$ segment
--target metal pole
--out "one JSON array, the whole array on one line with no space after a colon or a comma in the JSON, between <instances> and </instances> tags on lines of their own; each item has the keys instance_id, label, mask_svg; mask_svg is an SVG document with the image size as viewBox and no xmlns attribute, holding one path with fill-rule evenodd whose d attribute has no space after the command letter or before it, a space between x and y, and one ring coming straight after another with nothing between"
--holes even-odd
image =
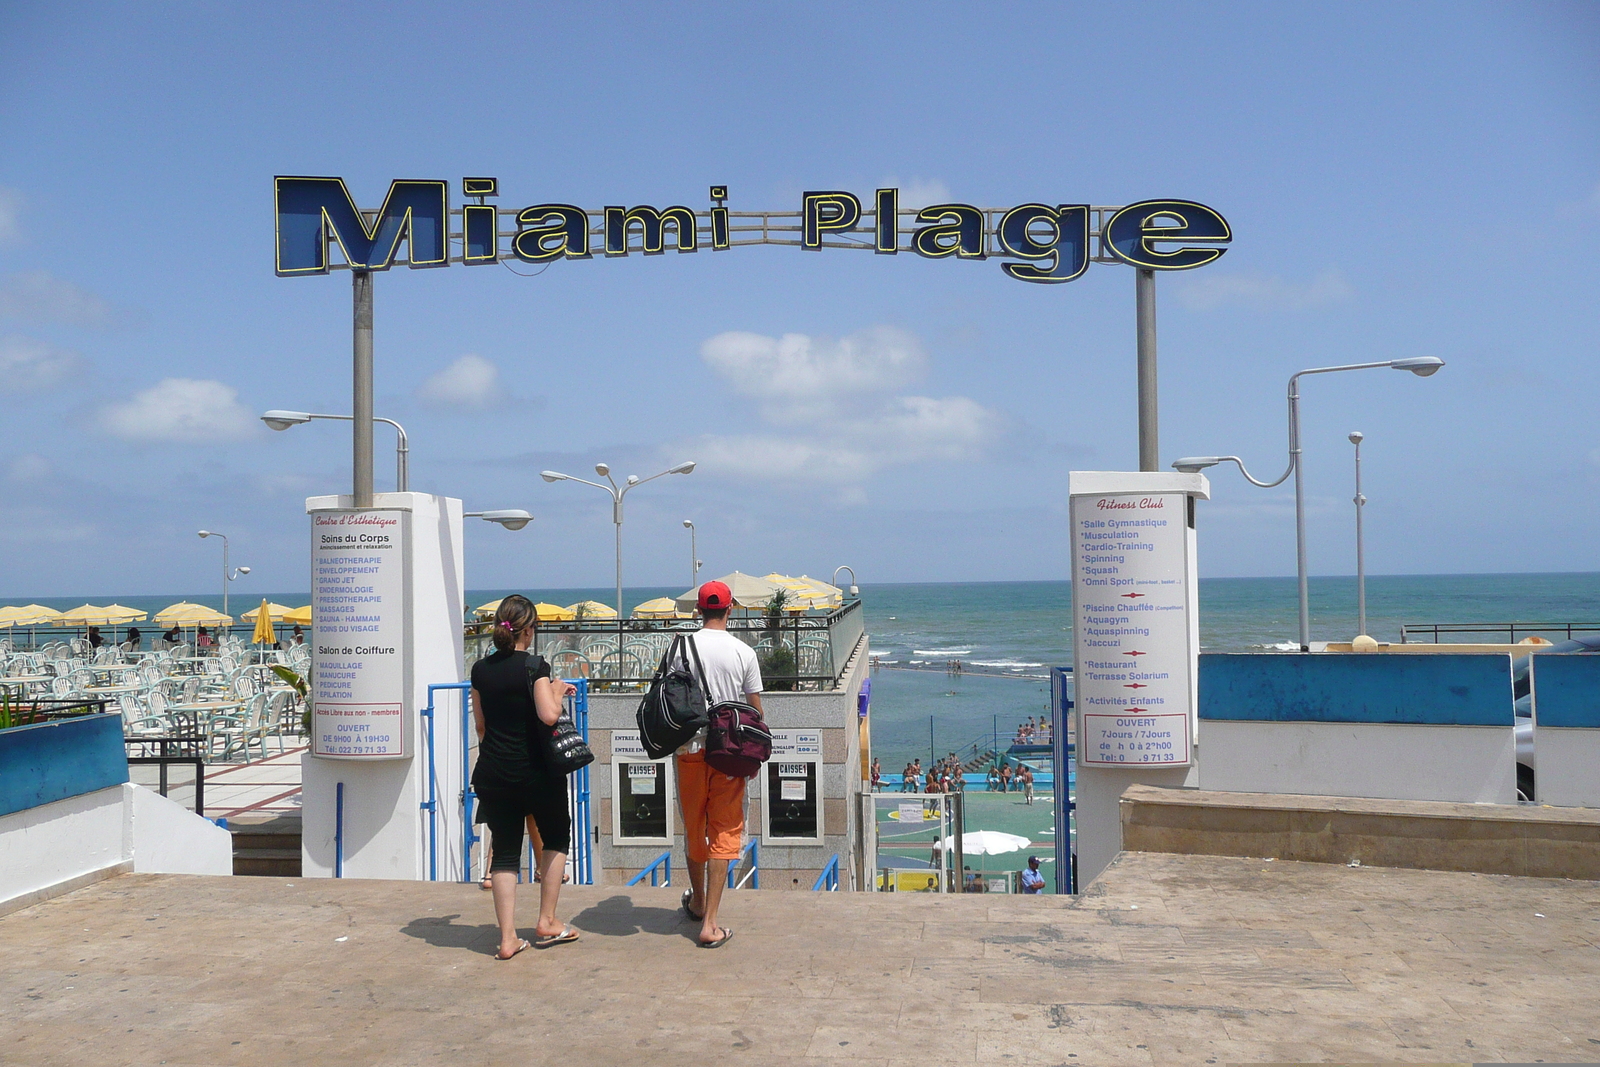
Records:
<instances>
[{"instance_id":1,"label":"metal pole","mask_svg":"<svg viewBox=\"0 0 1600 1067\"><path fill-rule=\"evenodd\" d=\"M1361 488L1361 456L1360 451L1363 435L1359 432L1353 432L1348 436L1354 445L1355 453L1355 479L1356 549L1358 609L1358 634L1363 635L1367 634L1364 558L1363 515L1366 500Z\"/></svg>"},{"instance_id":2,"label":"metal pole","mask_svg":"<svg viewBox=\"0 0 1600 1067\"><path fill-rule=\"evenodd\" d=\"M373 281L370 271L352 270L353 294L353 387L352 406L353 428L353 493L355 508L371 508L373 504Z\"/></svg>"},{"instance_id":3,"label":"metal pole","mask_svg":"<svg viewBox=\"0 0 1600 1067\"><path fill-rule=\"evenodd\" d=\"M1154 271L1149 269L1136 269L1137 392L1139 453L1140 471L1159 471L1156 309Z\"/></svg>"},{"instance_id":4,"label":"metal pole","mask_svg":"<svg viewBox=\"0 0 1600 1067\"><path fill-rule=\"evenodd\" d=\"M697 578L699 566L697 551L697 532L692 523L690 527L691 533L691 589L697 585Z\"/></svg>"},{"instance_id":5,"label":"metal pole","mask_svg":"<svg viewBox=\"0 0 1600 1067\"><path fill-rule=\"evenodd\" d=\"M228 615L229 593L229 541L226 535L223 535L224 545L224 557L222 573L223 579L223 614Z\"/></svg>"},{"instance_id":6,"label":"metal pole","mask_svg":"<svg viewBox=\"0 0 1600 1067\"><path fill-rule=\"evenodd\" d=\"M618 677L621 677L622 665L623 626L622 565L622 543L621 538L623 515L623 508L621 496L617 495L614 500L616 596L618 627L618 659L617 663Z\"/></svg>"},{"instance_id":7,"label":"metal pole","mask_svg":"<svg viewBox=\"0 0 1600 1067\"><path fill-rule=\"evenodd\" d=\"M1289 389L1290 454L1293 467L1295 492L1299 643L1301 652L1309 652L1309 612L1304 503L1299 420L1298 374L1290 380Z\"/></svg>"}]
</instances>

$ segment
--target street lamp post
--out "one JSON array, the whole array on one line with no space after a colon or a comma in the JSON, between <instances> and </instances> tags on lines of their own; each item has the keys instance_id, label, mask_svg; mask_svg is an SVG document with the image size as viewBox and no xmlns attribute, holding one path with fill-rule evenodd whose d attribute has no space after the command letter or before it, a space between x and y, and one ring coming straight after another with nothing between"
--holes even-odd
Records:
<instances>
[{"instance_id":1,"label":"street lamp post","mask_svg":"<svg viewBox=\"0 0 1600 1067\"><path fill-rule=\"evenodd\" d=\"M1271 482L1260 481L1251 475L1238 456L1185 457L1171 463L1173 468L1190 474L1226 462L1234 462L1249 482L1261 488L1273 488L1293 475L1295 480L1296 544L1299 608L1299 645L1302 652L1309 651L1309 617L1304 504L1299 417L1299 379L1305 375L1380 368L1410 371L1420 377L1430 376L1444 365L1444 361L1435 357L1413 357L1396 360L1307 369L1297 373L1289 379L1287 395L1288 404L1289 464L1283 475Z\"/></svg>"},{"instance_id":2,"label":"street lamp post","mask_svg":"<svg viewBox=\"0 0 1600 1067\"><path fill-rule=\"evenodd\" d=\"M702 567L702 561L697 557L696 536L696 529L692 520L684 519L682 525L691 532L691 590L698 585L698 570Z\"/></svg>"},{"instance_id":3,"label":"street lamp post","mask_svg":"<svg viewBox=\"0 0 1600 1067\"><path fill-rule=\"evenodd\" d=\"M222 538L224 547L222 572L223 578L222 592L223 596L223 615L229 615L228 607L229 603L229 584L240 576L249 574L252 568L244 566L230 570L229 556L230 552L230 543L227 536L217 532L205 530L200 530L197 535L203 539L214 536Z\"/></svg>"},{"instance_id":4,"label":"street lamp post","mask_svg":"<svg viewBox=\"0 0 1600 1067\"><path fill-rule=\"evenodd\" d=\"M275 409L264 413L260 419L273 430L280 431L314 420L353 421L353 416L347 415L313 413ZM373 416L371 421L385 423L394 427L397 433L396 458L396 492L409 492L408 456L409 452L407 436L400 424L390 419ZM368 457L368 468L370 471L370 451Z\"/></svg>"},{"instance_id":5,"label":"street lamp post","mask_svg":"<svg viewBox=\"0 0 1600 1067\"><path fill-rule=\"evenodd\" d=\"M630 475L621 487L611 477L609 465L597 462L595 469L597 474L605 478L608 485L548 470L540 472L546 483L569 480L596 487L610 494L613 501L613 520L615 528L615 567L616 595L619 637L618 647L619 659L618 669L621 669L620 659L623 619L621 538L623 517L623 500L627 492L637 486L669 474L691 474L696 465L695 461L686 461L642 480L637 475Z\"/></svg>"},{"instance_id":6,"label":"street lamp post","mask_svg":"<svg viewBox=\"0 0 1600 1067\"><path fill-rule=\"evenodd\" d=\"M496 523L508 530L520 530L534 520L532 514L522 509L502 509L479 512L463 512L463 518L476 517L492 523Z\"/></svg>"},{"instance_id":7,"label":"street lamp post","mask_svg":"<svg viewBox=\"0 0 1600 1067\"><path fill-rule=\"evenodd\" d=\"M1358 613L1358 635L1367 635L1364 557L1363 516L1366 499L1361 489L1361 457L1360 448L1364 435L1358 431L1352 431L1347 437L1354 446L1355 464L1355 495L1353 499L1355 506L1356 530L1356 550Z\"/></svg>"}]
</instances>

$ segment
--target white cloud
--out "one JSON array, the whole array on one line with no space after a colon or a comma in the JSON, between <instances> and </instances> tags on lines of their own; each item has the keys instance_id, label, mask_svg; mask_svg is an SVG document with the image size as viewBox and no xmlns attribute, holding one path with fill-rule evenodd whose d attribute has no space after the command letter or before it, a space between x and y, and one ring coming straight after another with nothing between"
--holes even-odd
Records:
<instances>
[{"instance_id":1,"label":"white cloud","mask_svg":"<svg viewBox=\"0 0 1600 1067\"><path fill-rule=\"evenodd\" d=\"M978 458L1002 435L1003 418L967 397L938 398L895 394L924 375L928 363L919 339L905 331L881 325L837 340L790 333L780 338L737 332L716 335L701 347L706 362L726 379L735 392L757 401L754 417L788 433L703 436L691 446L706 470L787 480L855 482L888 467L935 460L964 461Z\"/></svg>"},{"instance_id":2,"label":"white cloud","mask_svg":"<svg viewBox=\"0 0 1600 1067\"><path fill-rule=\"evenodd\" d=\"M19 220L22 204L22 197L19 191L6 187L0 187L0 242L13 240L20 235Z\"/></svg>"},{"instance_id":3,"label":"white cloud","mask_svg":"<svg viewBox=\"0 0 1600 1067\"><path fill-rule=\"evenodd\" d=\"M49 388L59 383L75 371L82 363L81 357L75 352L27 337L10 336L0 339L0 392L31 392Z\"/></svg>"},{"instance_id":4,"label":"white cloud","mask_svg":"<svg viewBox=\"0 0 1600 1067\"><path fill-rule=\"evenodd\" d=\"M918 209L934 204L951 202L951 193L945 182L937 179L913 178L900 187L900 206L907 209L914 208ZM884 187L894 187L896 183L891 181Z\"/></svg>"},{"instance_id":5,"label":"white cloud","mask_svg":"<svg viewBox=\"0 0 1600 1067\"><path fill-rule=\"evenodd\" d=\"M426 380L417 391L420 398L440 404L459 407L480 408L491 406L504 398L498 368L494 363L476 354L468 354L462 356L447 367Z\"/></svg>"},{"instance_id":6,"label":"white cloud","mask_svg":"<svg viewBox=\"0 0 1600 1067\"><path fill-rule=\"evenodd\" d=\"M8 477L11 481L24 483L42 480L52 472L53 468L48 459L36 453L29 452L20 454L11 460L7 469Z\"/></svg>"},{"instance_id":7,"label":"white cloud","mask_svg":"<svg viewBox=\"0 0 1600 1067\"><path fill-rule=\"evenodd\" d=\"M777 422L796 422L830 415L855 399L897 389L919 379L926 370L926 359L917 337L903 330L881 325L837 340L790 333L776 339L752 333L728 332L712 337L701 346L702 358L738 392L761 401L763 414Z\"/></svg>"},{"instance_id":8,"label":"white cloud","mask_svg":"<svg viewBox=\"0 0 1600 1067\"><path fill-rule=\"evenodd\" d=\"M1241 305L1276 310L1300 311L1346 301L1356 292L1339 270L1330 267L1305 284L1296 284L1272 275L1246 274L1202 274L1183 280L1177 291L1178 301L1190 310L1207 311L1229 305Z\"/></svg>"},{"instance_id":9,"label":"white cloud","mask_svg":"<svg viewBox=\"0 0 1600 1067\"><path fill-rule=\"evenodd\" d=\"M58 278L43 269L12 274L0 279L0 317L9 317L36 323L62 323L79 326L104 327L112 325L116 317L115 310L109 302L69 281Z\"/></svg>"},{"instance_id":10,"label":"white cloud","mask_svg":"<svg viewBox=\"0 0 1600 1067\"><path fill-rule=\"evenodd\" d=\"M219 381L169 378L125 401L107 406L102 413L102 427L110 434L127 440L152 442L203 443L239 440L253 435L260 427L252 413L237 401L237 391Z\"/></svg>"}]
</instances>

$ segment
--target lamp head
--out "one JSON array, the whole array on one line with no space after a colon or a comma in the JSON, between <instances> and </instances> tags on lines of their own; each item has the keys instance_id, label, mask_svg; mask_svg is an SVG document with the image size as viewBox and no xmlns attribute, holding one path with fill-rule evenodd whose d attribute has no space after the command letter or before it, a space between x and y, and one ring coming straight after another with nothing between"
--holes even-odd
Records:
<instances>
[{"instance_id":1,"label":"lamp head","mask_svg":"<svg viewBox=\"0 0 1600 1067\"><path fill-rule=\"evenodd\" d=\"M265 412L260 418L270 428L276 431L280 431L311 421L310 413L276 409Z\"/></svg>"},{"instance_id":2,"label":"lamp head","mask_svg":"<svg viewBox=\"0 0 1600 1067\"><path fill-rule=\"evenodd\" d=\"M541 476L543 480L549 483L553 483L563 480L567 480L569 476L549 470L541 471Z\"/></svg>"},{"instance_id":3,"label":"lamp head","mask_svg":"<svg viewBox=\"0 0 1600 1067\"><path fill-rule=\"evenodd\" d=\"M696 461L687 461L671 468L668 473L677 474L687 474L692 473L696 466Z\"/></svg>"},{"instance_id":4,"label":"lamp head","mask_svg":"<svg viewBox=\"0 0 1600 1067\"><path fill-rule=\"evenodd\" d=\"M520 530L529 524L534 518L528 511L520 509L504 509L483 512L478 516L486 521L499 524L508 530Z\"/></svg>"},{"instance_id":5,"label":"lamp head","mask_svg":"<svg viewBox=\"0 0 1600 1067\"><path fill-rule=\"evenodd\" d=\"M640 478L636 475L629 475L626 481L626 484L631 486L637 484Z\"/></svg>"},{"instance_id":6,"label":"lamp head","mask_svg":"<svg viewBox=\"0 0 1600 1067\"><path fill-rule=\"evenodd\" d=\"M596 464L594 468L598 476L609 476L610 469L608 464L602 462Z\"/></svg>"},{"instance_id":7,"label":"lamp head","mask_svg":"<svg viewBox=\"0 0 1600 1067\"><path fill-rule=\"evenodd\" d=\"M1420 377L1430 376L1445 365L1443 360L1436 357L1425 356L1402 359L1393 361L1389 364L1393 369L1402 370L1408 370Z\"/></svg>"},{"instance_id":8,"label":"lamp head","mask_svg":"<svg viewBox=\"0 0 1600 1067\"><path fill-rule=\"evenodd\" d=\"M246 575L251 572L251 568L248 566L242 566L237 568L237 572L241 575Z\"/></svg>"},{"instance_id":9,"label":"lamp head","mask_svg":"<svg viewBox=\"0 0 1600 1067\"><path fill-rule=\"evenodd\" d=\"M1348 434L1349 441L1353 444L1358 444L1364 439L1364 435L1358 431L1353 431Z\"/></svg>"},{"instance_id":10,"label":"lamp head","mask_svg":"<svg viewBox=\"0 0 1600 1067\"><path fill-rule=\"evenodd\" d=\"M207 538L211 536L211 532L207 530L200 530L197 535L201 538Z\"/></svg>"},{"instance_id":11,"label":"lamp head","mask_svg":"<svg viewBox=\"0 0 1600 1067\"><path fill-rule=\"evenodd\" d=\"M693 520L686 519L682 521L682 525L686 528L693 529L694 525Z\"/></svg>"},{"instance_id":12,"label":"lamp head","mask_svg":"<svg viewBox=\"0 0 1600 1067\"><path fill-rule=\"evenodd\" d=\"M1171 464L1172 468L1182 473L1195 473L1216 465L1222 462L1222 457L1186 457L1178 459Z\"/></svg>"}]
</instances>

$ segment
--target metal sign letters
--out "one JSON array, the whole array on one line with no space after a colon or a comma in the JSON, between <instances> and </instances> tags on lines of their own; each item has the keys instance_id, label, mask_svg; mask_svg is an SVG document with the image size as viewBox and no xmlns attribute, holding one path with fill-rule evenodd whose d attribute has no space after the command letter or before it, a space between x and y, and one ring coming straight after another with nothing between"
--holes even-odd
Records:
<instances>
[{"instance_id":1,"label":"metal sign letters","mask_svg":"<svg viewBox=\"0 0 1600 1067\"><path fill-rule=\"evenodd\" d=\"M854 193L835 190L805 192L798 212L739 212L727 208L727 186L710 186L711 207L699 212L685 206L607 206L597 212L569 204L547 203L509 210L484 201L499 194L496 178L464 178L463 194L474 202L452 210L446 180L395 180L378 210L358 209L342 178L280 176L275 179L276 273L280 276L325 274L332 269L379 271L398 264L413 268L494 264L506 258L536 264L562 259L664 254L669 244L680 254L758 244L793 245L809 251L851 247L889 256L908 251L929 259L1004 259L1001 268L1010 278L1033 283L1063 283L1081 277L1091 262L1123 263L1145 270L1184 270L1204 265L1222 256L1233 236L1225 218L1206 205L1179 199L1148 200L1120 207L1034 203L1004 209L945 202L917 209L901 209L898 189L877 189L869 210ZM344 262L334 263L329 249L336 244ZM402 240L407 244L407 259L398 258Z\"/></svg>"}]
</instances>

